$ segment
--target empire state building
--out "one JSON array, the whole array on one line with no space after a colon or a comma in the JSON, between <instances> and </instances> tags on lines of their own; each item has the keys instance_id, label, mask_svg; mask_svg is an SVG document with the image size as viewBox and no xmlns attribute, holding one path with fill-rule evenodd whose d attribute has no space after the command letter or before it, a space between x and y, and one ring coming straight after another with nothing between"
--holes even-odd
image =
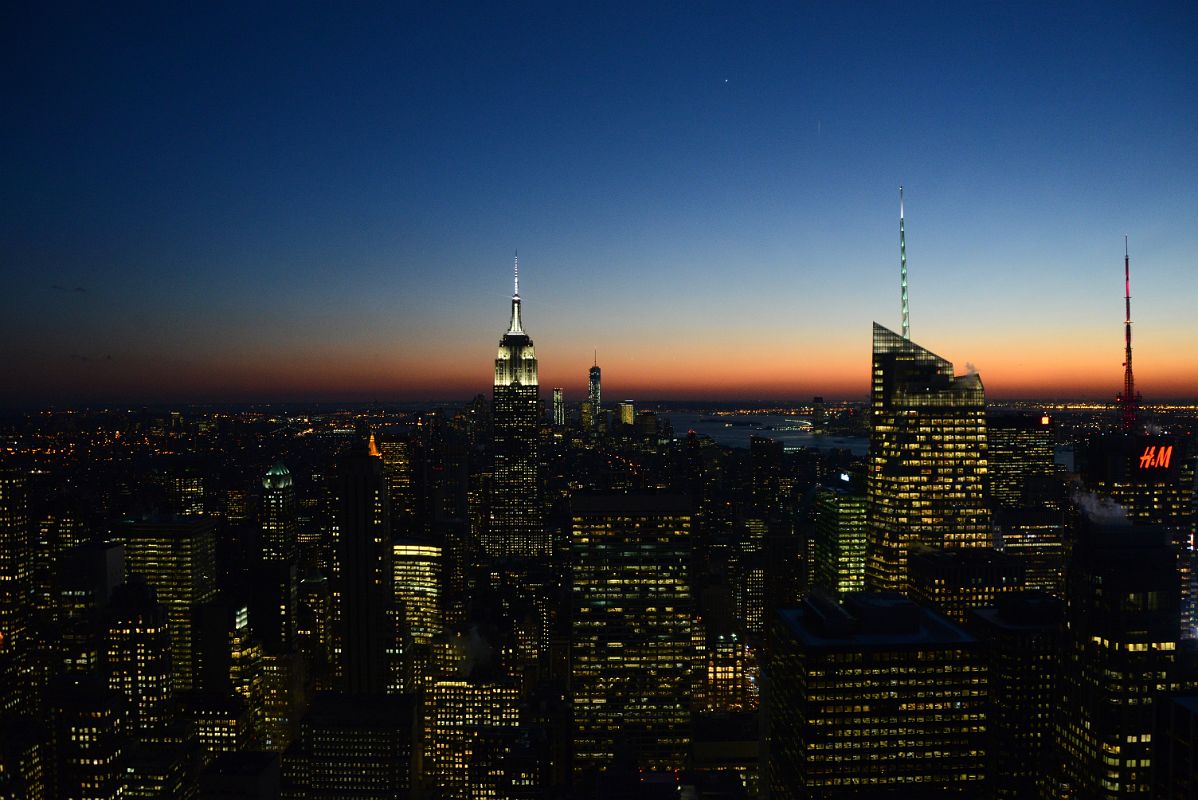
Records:
<instances>
[{"instance_id":1,"label":"empire state building","mask_svg":"<svg viewBox=\"0 0 1198 800\"><path fill-rule=\"evenodd\" d=\"M493 480L488 524L481 541L483 552L492 557L536 557L549 556L550 543L541 523L538 493L538 387L537 364L533 343L522 327L517 260L509 328L500 340L495 366L493 400Z\"/></svg>"}]
</instances>

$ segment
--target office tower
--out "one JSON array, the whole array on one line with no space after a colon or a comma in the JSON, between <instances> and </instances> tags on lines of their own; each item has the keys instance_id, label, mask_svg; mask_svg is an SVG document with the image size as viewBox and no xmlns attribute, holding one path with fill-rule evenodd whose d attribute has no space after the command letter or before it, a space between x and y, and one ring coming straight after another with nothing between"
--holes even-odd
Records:
<instances>
[{"instance_id":1,"label":"office tower","mask_svg":"<svg viewBox=\"0 0 1198 800\"><path fill-rule=\"evenodd\" d=\"M600 417L602 409L601 396L601 369L597 363L597 352L596 350L593 366L589 369L587 401L589 405L592 422L594 425Z\"/></svg>"},{"instance_id":2,"label":"office tower","mask_svg":"<svg viewBox=\"0 0 1198 800\"><path fill-rule=\"evenodd\" d=\"M995 520L999 550L1023 559L1025 573L1024 588L1042 590L1058 597L1063 597L1065 556L1065 515L1063 511L1047 508L1003 508L996 513Z\"/></svg>"},{"instance_id":3,"label":"office tower","mask_svg":"<svg viewBox=\"0 0 1198 800\"><path fill-rule=\"evenodd\" d=\"M34 539L29 516L26 477L16 470L0 469L0 714L19 711L25 705L31 642L29 638L34 590L32 566L34 547Z\"/></svg>"},{"instance_id":4,"label":"office tower","mask_svg":"<svg viewBox=\"0 0 1198 800\"><path fill-rule=\"evenodd\" d=\"M993 798L1035 798L1043 781L1053 770L1053 726L1056 716L1056 688L1059 644L1063 628L1064 610L1061 600L1040 592L1010 592L997 597L996 606L971 610L969 618L970 629L982 640L990 668L990 701L987 718L990 737L988 770Z\"/></svg>"},{"instance_id":5,"label":"office tower","mask_svg":"<svg viewBox=\"0 0 1198 800\"><path fill-rule=\"evenodd\" d=\"M874 322L869 471L867 484L870 516L866 582L875 589L905 591L907 587L906 561L909 550L920 545L934 549L991 545L992 538L984 491L987 468L987 454L984 391L977 373L954 377L951 363Z\"/></svg>"},{"instance_id":6,"label":"office tower","mask_svg":"<svg viewBox=\"0 0 1198 800\"><path fill-rule=\"evenodd\" d=\"M218 754L243 750L250 741L252 732L251 711L241 696L232 692L217 692L193 690L178 694L180 716L188 722L201 751L204 764L210 763Z\"/></svg>"},{"instance_id":7,"label":"office tower","mask_svg":"<svg viewBox=\"0 0 1198 800\"><path fill-rule=\"evenodd\" d=\"M168 502L173 512L179 515L203 515L205 511L205 490L203 476L197 472L195 468L189 465L174 465L171 471L166 477L166 487Z\"/></svg>"},{"instance_id":8,"label":"office tower","mask_svg":"<svg viewBox=\"0 0 1198 800\"><path fill-rule=\"evenodd\" d=\"M689 569L692 547L692 511L686 498L663 495L576 496L572 502L571 534L574 562L572 641L572 686L574 691L575 769L580 773L608 767L619 750L629 753L638 766L652 770L683 767L689 742L688 728L691 699L699 682Z\"/></svg>"},{"instance_id":9,"label":"office tower","mask_svg":"<svg viewBox=\"0 0 1198 800\"><path fill-rule=\"evenodd\" d=\"M335 621L334 628L335 667L342 691L350 693L378 693L384 691L390 680L391 665L389 651L394 645L394 620L391 614L392 594L391 536L388 510L388 497L381 458L371 453L363 443L358 442L338 460L336 484L339 503L337 535L333 550L333 571L331 583Z\"/></svg>"},{"instance_id":10,"label":"office tower","mask_svg":"<svg viewBox=\"0 0 1198 800\"><path fill-rule=\"evenodd\" d=\"M42 619L50 621L58 619L59 593L55 582L59 561L65 553L86 543L90 538L80 509L59 499L52 510L41 515L38 523L34 554L33 573L36 593L34 603L38 614Z\"/></svg>"},{"instance_id":11,"label":"office tower","mask_svg":"<svg viewBox=\"0 0 1198 800\"><path fill-rule=\"evenodd\" d=\"M634 424L635 420L635 410L634 401L630 400L624 400L619 405L619 420L622 425L630 426Z\"/></svg>"},{"instance_id":12,"label":"office tower","mask_svg":"<svg viewBox=\"0 0 1198 800\"><path fill-rule=\"evenodd\" d=\"M1153 797L1171 800L1198 797L1198 695L1193 693L1160 698L1156 703L1155 726L1153 737Z\"/></svg>"},{"instance_id":13,"label":"office tower","mask_svg":"<svg viewBox=\"0 0 1198 800\"><path fill-rule=\"evenodd\" d=\"M48 698L49 718L54 746L53 770L56 780L56 796L73 800L115 800L122 796L124 779L122 758L128 746L126 736L125 695L109 688L93 676L65 676L53 681Z\"/></svg>"},{"instance_id":14,"label":"office tower","mask_svg":"<svg viewBox=\"0 0 1198 800\"><path fill-rule=\"evenodd\" d=\"M159 800L164 797L176 800L194 800L198 794L198 755L194 745L182 747L174 744L147 744L143 743L130 748L125 760L125 789L123 797L129 800Z\"/></svg>"},{"instance_id":15,"label":"office tower","mask_svg":"<svg viewBox=\"0 0 1198 800\"><path fill-rule=\"evenodd\" d=\"M706 711L737 712L757 709L758 699L752 679L755 666L755 654L743 637L734 632L707 635L705 645L705 666L703 697L703 706Z\"/></svg>"},{"instance_id":16,"label":"office tower","mask_svg":"<svg viewBox=\"0 0 1198 800\"><path fill-rule=\"evenodd\" d=\"M592 404L589 400L584 400L580 405L580 426L583 431L589 431L595 425L595 417Z\"/></svg>"},{"instance_id":17,"label":"office tower","mask_svg":"<svg viewBox=\"0 0 1198 800\"><path fill-rule=\"evenodd\" d=\"M538 415L538 390L537 363L533 343L522 327L517 268L509 328L500 341L495 367L493 398L493 474L488 523L483 527L482 549L486 556L548 557L550 550L549 535L542 529L539 499Z\"/></svg>"},{"instance_id":18,"label":"office tower","mask_svg":"<svg viewBox=\"0 0 1198 800\"><path fill-rule=\"evenodd\" d=\"M298 737L282 757L282 790L280 797L284 800L307 800L311 798L354 798L358 800L404 800L410 796L415 718L415 707L411 697L405 696L321 692L316 695L300 724Z\"/></svg>"},{"instance_id":19,"label":"office tower","mask_svg":"<svg viewBox=\"0 0 1198 800\"><path fill-rule=\"evenodd\" d=\"M245 488L237 487L229 487L225 493L225 515L228 522L233 525L239 525L250 522L252 518L251 511L251 495Z\"/></svg>"},{"instance_id":20,"label":"office tower","mask_svg":"<svg viewBox=\"0 0 1198 800\"><path fill-rule=\"evenodd\" d=\"M296 514L297 510L295 491L291 474L285 465L280 462L268 469L262 481L262 530L261 547L263 560L274 562L289 562L296 558L298 550Z\"/></svg>"},{"instance_id":21,"label":"office tower","mask_svg":"<svg viewBox=\"0 0 1198 800\"><path fill-rule=\"evenodd\" d=\"M257 674L260 682L260 698L255 719L258 747L263 750L282 752L292 741L298 724L300 712L306 702L307 694L306 679L308 674L303 656L297 652L263 654L258 664Z\"/></svg>"},{"instance_id":22,"label":"office tower","mask_svg":"<svg viewBox=\"0 0 1198 800\"><path fill-rule=\"evenodd\" d=\"M378 446L383 462L383 468L388 488L393 529L401 530L411 529L417 523L417 499L416 474L419 448L412 437L389 434L380 438Z\"/></svg>"},{"instance_id":23,"label":"office tower","mask_svg":"<svg viewBox=\"0 0 1198 800\"><path fill-rule=\"evenodd\" d=\"M1181 435L1120 432L1101 433L1092 437L1077 451L1077 465L1086 489L1119 505L1133 524L1161 526L1172 541L1177 562L1182 605L1179 623L1183 639L1195 638L1196 616L1194 585L1194 497L1195 459L1189 438Z\"/></svg>"},{"instance_id":24,"label":"office tower","mask_svg":"<svg viewBox=\"0 0 1198 800\"><path fill-rule=\"evenodd\" d=\"M115 589L109 608L105 648L109 688L121 693L125 700L131 734L141 741L164 741L175 718L173 670L171 666L172 642L169 632L168 611L158 603L153 588L144 581L135 577Z\"/></svg>"},{"instance_id":25,"label":"office tower","mask_svg":"<svg viewBox=\"0 0 1198 800\"><path fill-rule=\"evenodd\" d=\"M233 654L235 646L249 639L249 615L246 607L229 601L225 596L221 595L214 600L197 608L192 619L193 689L221 692L232 691Z\"/></svg>"},{"instance_id":26,"label":"office tower","mask_svg":"<svg viewBox=\"0 0 1198 800\"><path fill-rule=\"evenodd\" d=\"M393 586L396 610L402 614L408 632L415 645L428 645L443 629L442 612L440 603L442 547L434 543L412 539L395 539L392 544Z\"/></svg>"},{"instance_id":27,"label":"office tower","mask_svg":"<svg viewBox=\"0 0 1198 800\"><path fill-rule=\"evenodd\" d=\"M553 425L560 427L565 426L565 407L564 402L563 389L554 387L552 391L553 405Z\"/></svg>"},{"instance_id":28,"label":"office tower","mask_svg":"<svg viewBox=\"0 0 1198 800\"><path fill-rule=\"evenodd\" d=\"M993 606L1002 594L1024 589L1024 565L1020 557L987 548L966 548L939 551L916 547L908 554L908 577L910 596L916 602L935 609L957 623L964 623L970 609Z\"/></svg>"},{"instance_id":29,"label":"office tower","mask_svg":"<svg viewBox=\"0 0 1198 800\"><path fill-rule=\"evenodd\" d=\"M200 800L278 800L281 786L280 757L276 752L241 751L233 753L222 753L201 773L199 782Z\"/></svg>"},{"instance_id":30,"label":"office tower","mask_svg":"<svg viewBox=\"0 0 1198 800\"><path fill-rule=\"evenodd\" d=\"M329 580L322 575L304 578L299 587L299 610L297 628L297 642L299 651L317 688L327 690L332 687L332 663L334 651L334 627L335 621L334 600Z\"/></svg>"},{"instance_id":31,"label":"office tower","mask_svg":"<svg viewBox=\"0 0 1198 800\"><path fill-rule=\"evenodd\" d=\"M867 507L865 494L847 481L838 481L833 484L819 487L815 496L814 563L811 570L811 584L838 598L850 593L865 590L865 576L867 527Z\"/></svg>"},{"instance_id":32,"label":"office tower","mask_svg":"<svg viewBox=\"0 0 1198 800\"><path fill-rule=\"evenodd\" d=\"M1043 499L1045 483L1051 481L1055 473L1053 419L1047 414L1005 414L987 414L986 424L989 495L992 506L1013 508L1042 505L1036 501Z\"/></svg>"},{"instance_id":33,"label":"office tower","mask_svg":"<svg viewBox=\"0 0 1198 800\"><path fill-rule=\"evenodd\" d=\"M1066 619L1060 677L1060 706L1057 712L1055 738L1061 765L1062 790L1074 796L1106 800L1145 796L1150 790L1155 697L1176 688L1179 600L1176 558L1167 532L1159 526L1101 525L1083 519L1067 568Z\"/></svg>"},{"instance_id":34,"label":"office tower","mask_svg":"<svg viewBox=\"0 0 1198 800\"><path fill-rule=\"evenodd\" d=\"M106 626L102 613L115 589L124 581L124 548L121 544L90 542L62 555L57 564L55 583L58 594L57 604L61 635L58 668L62 672L81 675L95 672L101 668Z\"/></svg>"},{"instance_id":35,"label":"office tower","mask_svg":"<svg viewBox=\"0 0 1198 800\"><path fill-rule=\"evenodd\" d=\"M769 752L767 779L771 798L848 798L885 796L976 798L984 784L987 687L986 661L977 639L941 615L894 594L849 594L842 606L819 594L810 595L800 607L779 611L770 669L767 745Z\"/></svg>"},{"instance_id":36,"label":"office tower","mask_svg":"<svg viewBox=\"0 0 1198 800\"><path fill-rule=\"evenodd\" d=\"M125 546L126 575L142 575L155 591L158 600L168 611L175 689L192 689L194 681L192 621L197 607L214 599L216 594L215 523L207 518L192 517L174 520L126 523L117 530L117 537Z\"/></svg>"},{"instance_id":37,"label":"office tower","mask_svg":"<svg viewBox=\"0 0 1198 800\"><path fill-rule=\"evenodd\" d=\"M783 442L765 437L753 435L750 440L751 492L754 507L762 514L767 516L780 510L782 506L781 487L783 451Z\"/></svg>"},{"instance_id":38,"label":"office tower","mask_svg":"<svg viewBox=\"0 0 1198 800\"><path fill-rule=\"evenodd\" d=\"M463 800L496 796L504 762L520 722L518 688L501 680L468 679L435 681L426 689L423 718L423 736L424 748L423 771L425 788L448 800Z\"/></svg>"},{"instance_id":39,"label":"office tower","mask_svg":"<svg viewBox=\"0 0 1198 800\"><path fill-rule=\"evenodd\" d=\"M288 469L280 462L269 469L262 480L261 543L260 562L253 568L253 624L256 633L270 652L275 653L294 650L297 608L298 572L297 505L292 477Z\"/></svg>"},{"instance_id":40,"label":"office tower","mask_svg":"<svg viewBox=\"0 0 1198 800\"><path fill-rule=\"evenodd\" d=\"M658 421L656 412L652 411L639 411L636 416L636 424L640 434L646 438L653 439L657 437L658 431Z\"/></svg>"},{"instance_id":41,"label":"office tower","mask_svg":"<svg viewBox=\"0 0 1198 800\"><path fill-rule=\"evenodd\" d=\"M53 781L50 744L45 730L29 716L0 716L0 797L24 800L50 800Z\"/></svg>"}]
</instances>

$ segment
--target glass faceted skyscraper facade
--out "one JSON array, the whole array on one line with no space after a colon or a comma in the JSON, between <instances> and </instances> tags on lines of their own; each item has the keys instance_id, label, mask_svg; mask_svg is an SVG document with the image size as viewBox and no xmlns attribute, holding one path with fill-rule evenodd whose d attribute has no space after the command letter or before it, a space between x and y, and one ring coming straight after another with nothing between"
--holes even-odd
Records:
<instances>
[{"instance_id":1,"label":"glass faceted skyscraper facade","mask_svg":"<svg viewBox=\"0 0 1198 800\"><path fill-rule=\"evenodd\" d=\"M533 342L523 330L517 272L509 328L500 341L495 364L493 396L493 480L488 523L483 531L481 543L486 556L542 557L549 555L550 541L541 524L538 499L538 383L537 362Z\"/></svg>"},{"instance_id":2,"label":"glass faceted skyscraper facade","mask_svg":"<svg viewBox=\"0 0 1198 800\"><path fill-rule=\"evenodd\" d=\"M984 489L987 470L987 452L984 389L978 374L953 376L953 364L876 323L873 327L873 355L868 496L870 509L867 584L876 589L905 591L907 587L907 554L913 546L926 546L934 549L990 545L992 537Z\"/></svg>"}]
</instances>

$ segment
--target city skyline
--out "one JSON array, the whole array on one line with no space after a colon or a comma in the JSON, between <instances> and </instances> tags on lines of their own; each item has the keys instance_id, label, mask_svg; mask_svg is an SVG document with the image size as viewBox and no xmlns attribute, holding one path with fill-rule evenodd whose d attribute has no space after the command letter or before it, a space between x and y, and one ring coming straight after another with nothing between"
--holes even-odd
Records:
<instances>
[{"instance_id":1,"label":"city skyline","mask_svg":"<svg viewBox=\"0 0 1198 800\"><path fill-rule=\"evenodd\" d=\"M0 250L11 286L1 327L10 377L0 407L162 402L454 399L487 392L494 335L506 319L512 251L521 250L526 321L537 334L541 384L581 401L596 348L611 399L864 399L869 391L867 322L899 328L898 185L905 185L912 338L964 371L975 365L991 398L1114 398L1122 383L1122 236L1130 235L1136 382L1147 402L1198 396L1193 298L1198 296L1198 190L1198 58L1190 51L1198 13L1182 3L1137 7L1027 4L909 9L882 3L868 8L614 8L601 15L542 7L461 14L380 6L300 7L285 19L265 8L218 13L152 9L106 18L92 11L8 9L9 98Z\"/></svg>"}]
</instances>

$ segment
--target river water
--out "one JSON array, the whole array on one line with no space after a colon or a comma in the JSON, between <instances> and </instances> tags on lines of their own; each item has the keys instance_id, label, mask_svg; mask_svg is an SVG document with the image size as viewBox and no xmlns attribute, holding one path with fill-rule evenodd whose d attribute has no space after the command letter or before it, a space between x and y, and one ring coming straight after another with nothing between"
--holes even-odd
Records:
<instances>
[{"instance_id":1,"label":"river water","mask_svg":"<svg viewBox=\"0 0 1198 800\"><path fill-rule=\"evenodd\" d=\"M670 420L675 437L683 438L690 429L698 434L708 436L719 445L748 449L750 436L757 435L781 441L786 449L805 447L820 449L847 449L855 455L862 456L868 454L868 439L864 437L843 436L827 434L815 434L801 426L807 419L773 414L734 415L718 416L710 414L659 412L659 416Z\"/></svg>"}]
</instances>

